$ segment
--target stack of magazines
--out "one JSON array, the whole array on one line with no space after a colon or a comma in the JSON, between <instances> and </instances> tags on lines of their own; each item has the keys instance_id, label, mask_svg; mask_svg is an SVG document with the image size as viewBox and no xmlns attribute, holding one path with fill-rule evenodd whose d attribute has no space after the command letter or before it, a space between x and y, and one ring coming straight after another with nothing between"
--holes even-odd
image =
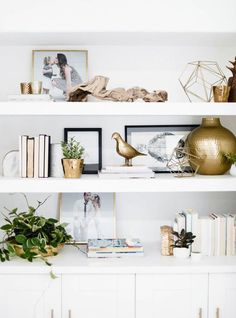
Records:
<instances>
[{"instance_id":1,"label":"stack of magazines","mask_svg":"<svg viewBox=\"0 0 236 318\"><path fill-rule=\"evenodd\" d=\"M108 166L100 171L99 173L99 177L105 179L111 179L116 178L120 179L127 178L153 178L155 177L155 173L153 172L151 168L150 168L146 166L138 165L136 166Z\"/></svg>"},{"instance_id":2,"label":"stack of magazines","mask_svg":"<svg viewBox=\"0 0 236 318\"><path fill-rule=\"evenodd\" d=\"M144 254L144 250L142 245L139 239L127 239L121 238L123 239L90 239L88 240L87 251L87 256L91 258L117 257L130 256L143 256Z\"/></svg>"}]
</instances>

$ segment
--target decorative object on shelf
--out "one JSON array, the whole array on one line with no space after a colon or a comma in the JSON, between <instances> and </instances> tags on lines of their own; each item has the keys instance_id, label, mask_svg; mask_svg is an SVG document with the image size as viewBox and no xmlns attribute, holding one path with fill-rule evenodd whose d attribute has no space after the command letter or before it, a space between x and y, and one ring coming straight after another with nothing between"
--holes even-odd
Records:
<instances>
[{"instance_id":1,"label":"decorative object on shelf","mask_svg":"<svg viewBox=\"0 0 236 318\"><path fill-rule=\"evenodd\" d=\"M173 245L174 241L172 231L173 233L173 228L170 226L165 225L160 227L161 233L161 255L166 256L174 255L173 254Z\"/></svg>"},{"instance_id":2,"label":"decorative object on shelf","mask_svg":"<svg viewBox=\"0 0 236 318\"><path fill-rule=\"evenodd\" d=\"M43 94L50 94L54 100L58 101L63 100L67 100L69 95L69 90L78 85L82 83L88 79L88 52L85 50L33 50L32 57L32 64L33 68L32 81L42 81Z\"/></svg>"},{"instance_id":3,"label":"decorative object on shelf","mask_svg":"<svg viewBox=\"0 0 236 318\"><path fill-rule=\"evenodd\" d=\"M68 232L76 243L87 243L88 239L114 238L116 237L115 224L115 210L116 198L114 193L101 193L86 192L82 193L65 193L61 194L60 215L60 222L68 224L66 228Z\"/></svg>"},{"instance_id":4,"label":"decorative object on shelf","mask_svg":"<svg viewBox=\"0 0 236 318\"><path fill-rule=\"evenodd\" d=\"M19 177L19 151L17 150L13 150L8 152L7 152L4 157L2 163L2 173L4 177Z\"/></svg>"},{"instance_id":5,"label":"decorative object on shelf","mask_svg":"<svg viewBox=\"0 0 236 318\"><path fill-rule=\"evenodd\" d=\"M172 233L176 238L173 245L173 253L176 258L181 258L185 259L189 257L190 255L190 248L189 248L192 244L193 243L196 236L191 233L193 232L186 232L185 229L182 229L179 233L175 231L172 232Z\"/></svg>"},{"instance_id":6,"label":"decorative object on shelf","mask_svg":"<svg viewBox=\"0 0 236 318\"><path fill-rule=\"evenodd\" d=\"M228 84L231 88L228 100L230 102L236 102L236 56L235 59L232 63L230 60L230 63L234 66L232 67L228 67L227 65L227 68L231 71L233 76L228 79Z\"/></svg>"},{"instance_id":7,"label":"decorative object on shelf","mask_svg":"<svg viewBox=\"0 0 236 318\"><path fill-rule=\"evenodd\" d=\"M35 95L38 95L42 93L42 81L34 81L30 83L31 89L31 93Z\"/></svg>"},{"instance_id":8,"label":"decorative object on shelf","mask_svg":"<svg viewBox=\"0 0 236 318\"><path fill-rule=\"evenodd\" d=\"M21 94L25 95L30 94L32 94L31 89L31 84L26 82L22 82L21 84L20 82L20 86Z\"/></svg>"},{"instance_id":9,"label":"decorative object on shelf","mask_svg":"<svg viewBox=\"0 0 236 318\"><path fill-rule=\"evenodd\" d=\"M42 216L36 215L36 211L45 203L47 199L42 202L38 201L38 204L36 208L29 205L27 197L24 195L28 208L27 212L18 212L18 209L8 210L9 216L4 215L6 223L2 226L0 228L5 233L3 241L1 241L0 258L2 262L9 260L11 256L17 255L31 262L37 258L44 260L47 265L51 265L47 260L47 256L55 256L63 246L63 245L71 240L71 236L66 232L64 224L60 224L57 219L50 218L48 219Z\"/></svg>"},{"instance_id":10,"label":"decorative object on shelf","mask_svg":"<svg viewBox=\"0 0 236 318\"><path fill-rule=\"evenodd\" d=\"M200 157L195 155L192 155L185 145L183 146L179 145L179 147L176 147L173 152L170 159L167 163L167 168L169 168L170 172L174 174L177 177L191 177L195 176L199 168L199 166L196 162L196 158L197 159L199 163ZM194 169L192 168L191 163L197 167Z\"/></svg>"},{"instance_id":11,"label":"decorative object on shelf","mask_svg":"<svg viewBox=\"0 0 236 318\"><path fill-rule=\"evenodd\" d=\"M64 175L63 169L61 161L62 157L63 159L63 154L62 150L61 145L60 143L53 143L52 145L51 143L50 158L50 177L62 178Z\"/></svg>"},{"instance_id":12,"label":"decorative object on shelf","mask_svg":"<svg viewBox=\"0 0 236 318\"><path fill-rule=\"evenodd\" d=\"M68 141L62 141L61 144L63 156L62 161L63 168L65 177L68 178L80 178L82 173L84 161L82 158L83 155L85 150L83 146L77 141L73 137L68 139Z\"/></svg>"},{"instance_id":13,"label":"decorative object on shelf","mask_svg":"<svg viewBox=\"0 0 236 318\"><path fill-rule=\"evenodd\" d=\"M84 101L87 95L91 95L99 99L106 100L124 102L133 102L138 99L142 99L146 102L162 102L167 101L167 97L168 95L166 91L160 90L149 92L143 88L135 87L126 90L123 88L117 88L110 90L106 90L109 78L102 76L95 76L94 78L84 83L78 85L72 88L69 94L69 101Z\"/></svg>"},{"instance_id":14,"label":"decorative object on shelf","mask_svg":"<svg viewBox=\"0 0 236 318\"><path fill-rule=\"evenodd\" d=\"M227 82L226 78L216 61L194 61L189 63L188 63L185 69L181 75L179 81L185 92L190 102L208 102L212 101L213 97L213 86L217 86L219 85L226 84Z\"/></svg>"},{"instance_id":15,"label":"decorative object on shelf","mask_svg":"<svg viewBox=\"0 0 236 318\"><path fill-rule=\"evenodd\" d=\"M84 161L84 165L83 174L97 174L102 168L102 128L64 128L64 139L66 143L70 138L74 138L76 142L77 140L84 146L85 150L83 157Z\"/></svg>"},{"instance_id":16,"label":"decorative object on shelf","mask_svg":"<svg viewBox=\"0 0 236 318\"><path fill-rule=\"evenodd\" d=\"M227 153L226 152L225 156L227 160L231 163L231 167L229 172L230 174L231 175L235 177L236 177L236 153L233 154Z\"/></svg>"},{"instance_id":17,"label":"decorative object on shelf","mask_svg":"<svg viewBox=\"0 0 236 318\"><path fill-rule=\"evenodd\" d=\"M226 85L219 85L217 86L213 86L213 92L214 102L228 102L228 100L230 92L231 87Z\"/></svg>"},{"instance_id":18,"label":"decorative object on shelf","mask_svg":"<svg viewBox=\"0 0 236 318\"><path fill-rule=\"evenodd\" d=\"M132 166L132 159L138 156L146 156L146 154L144 154L138 151L129 144L123 140L123 139L118 132L114 132L112 135L112 140L113 138L116 142L116 151L118 154L119 155L125 158L125 166Z\"/></svg>"},{"instance_id":19,"label":"decorative object on shelf","mask_svg":"<svg viewBox=\"0 0 236 318\"><path fill-rule=\"evenodd\" d=\"M200 261L202 257L202 253L200 252L191 252L191 260L194 261Z\"/></svg>"},{"instance_id":20,"label":"decorative object on shelf","mask_svg":"<svg viewBox=\"0 0 236 318\"><path fill-rule=\"evenodd\" d=\"M195 125L155 125L147 126L125 126L125 140L140 152L147 154L146 157L139 158L135 158L135 164L143 164L151 168L156 172L165 172L169 173L170 171L167 164L171 157L175 148L179 145L184 146L185 137L195 128L199 126Z\"/></svg>"},{"instance_id":21,"label":"decorative object on shelf","mask_svg":"<svg viewBox=\"0 0 236 318\"><path fill-rule=\"evenodd\" d=\"M236 139L233 133L221 125L219 118L203 118L201 126L192 131L188 136L186 141L186 145L193 156L200 157L199 161L196 157L195 162L190 163L194 170L199 166L198 171L199 174L208 175L218 175L223 174L230 169L230 162L225 158L224 153L236 153Z\"/></svg>"}]
</instances>

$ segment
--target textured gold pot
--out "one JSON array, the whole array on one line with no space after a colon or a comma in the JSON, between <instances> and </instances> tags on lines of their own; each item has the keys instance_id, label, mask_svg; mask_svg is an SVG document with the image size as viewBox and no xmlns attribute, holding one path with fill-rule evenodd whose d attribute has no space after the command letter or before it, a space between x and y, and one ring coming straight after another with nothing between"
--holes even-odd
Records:
<instances>
[{"instance_id":1,"label":"textured gold pot","mask_svg":"<svg viewBox=\"0 0 236 318\"><path fill-rule=\"evenodd\" d=\"M204 175L218 175L223 174L230 169L231 164L224 156L225 153L236 153L236 138L232 132L222 126L219 118L203 118L201 126L198 127L191 132L188 136L186 141L186 145L190 153L200 158L193 161L196 161L190 165L195 169L199 165L198 173Z\"/></svg>"},{"instance_id":2,"label":"textured gold pot","mask_svg":"<svg viewBox=\"0 0 236 318\"><path fill-rule=\"evenodd\" d=\"M44 257L54 256L58 254L60 250L64 247L64 244L61 244L56 247L56 248L49 245L46 245L45 247L45 251L46 249L47 253L41 253L36 246L31 249L31 252L33 252ZM24 252L24 251L21 245L15 244L13 245L15 250L16 255L21 256Z\"/></svg>"},{"instance_id":3,"label":"textured gold pot","mask_svg":"<svg viewBox=\"0 0 236 318\"><path fill-rule=\"evenodd\" d=\"M64 173L65 178L80 178L82 173L84 161L83 159L62 159L62 161Z\"/></svg>"},{"instance_id":4,"label":"textured gold pot","mask_svg":"<svg viewBox=\"0 0 236 318\"><path fill-rule=\"evenodd\" d=\"M217 86L213 86L213 92L214 102L228 102L229 95L231 87L226 85L221 85Z\"/></svg>"}]
</instances>

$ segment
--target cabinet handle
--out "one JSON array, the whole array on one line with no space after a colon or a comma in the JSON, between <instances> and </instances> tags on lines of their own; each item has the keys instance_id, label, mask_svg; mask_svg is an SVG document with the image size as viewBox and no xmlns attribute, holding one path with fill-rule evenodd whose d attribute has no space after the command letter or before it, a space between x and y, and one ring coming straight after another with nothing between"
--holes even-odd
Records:
<instances>
[{"instance_id":1,"label":"cabinet handle","mask_svg":"<svg viewBox=\"0 0 236 318\"><path fill-rule=\"evenodd\" d=\"M199 318L202 318L202 308L199 308Z\"/></svg>"},{"instance_id":2,"label":"cabinet handle","mask_svg":"<svg viewBox=\"0 0 236 318\"><path fill-rule=\"evenodd\" d=\"M219 306L216 310L216 318L220 318L220 309Z\"/></svg>"},{"instance_id":3,"label":"cabinet handle","mask_svg":"<svg viewBox=\"0 0 236 318\"><path fill-rule=\"evenodd\" d=\"M51 313L50 317L53 318L54 318L54 311L55 310L51 309Z\"/></svg>"},{"instance_id":4,"label":"cabinet handle","mask_svg":"<svg viewBox=\"0 0 236 318\"><path fill-rule=\"evenodd\" d=\"M68 314L68 318L72 318L71 311L69 308Z\"/></svg>"}]
</instances>

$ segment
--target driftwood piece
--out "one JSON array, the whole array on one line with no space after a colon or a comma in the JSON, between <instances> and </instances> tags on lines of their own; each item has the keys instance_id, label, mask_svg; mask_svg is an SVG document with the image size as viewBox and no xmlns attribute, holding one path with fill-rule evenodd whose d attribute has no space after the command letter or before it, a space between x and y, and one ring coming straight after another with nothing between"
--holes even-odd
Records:
<instances>
[{"instance_id":1,"label":"driftwood piece","mask_svg":"<svg viewBox=\"0 0 236 318\"><path fill-rule=\"evenodd\" d=\"M107 86L109 78L102 76L95 76L94 78L88 81L73 87L69 94L69 101L74 102L72 101L77 101L81 102L86 100L87 95L91 95L99 99L106 100L121 102L133 102L138 99L142 99L146 102L163 102L167 100L167 92L162 90L154 91L150 93L146 90L142 88L136 87L126 90L123 88L116 88L111 90L107 90Z\"/></svg>"}]
</instances>

